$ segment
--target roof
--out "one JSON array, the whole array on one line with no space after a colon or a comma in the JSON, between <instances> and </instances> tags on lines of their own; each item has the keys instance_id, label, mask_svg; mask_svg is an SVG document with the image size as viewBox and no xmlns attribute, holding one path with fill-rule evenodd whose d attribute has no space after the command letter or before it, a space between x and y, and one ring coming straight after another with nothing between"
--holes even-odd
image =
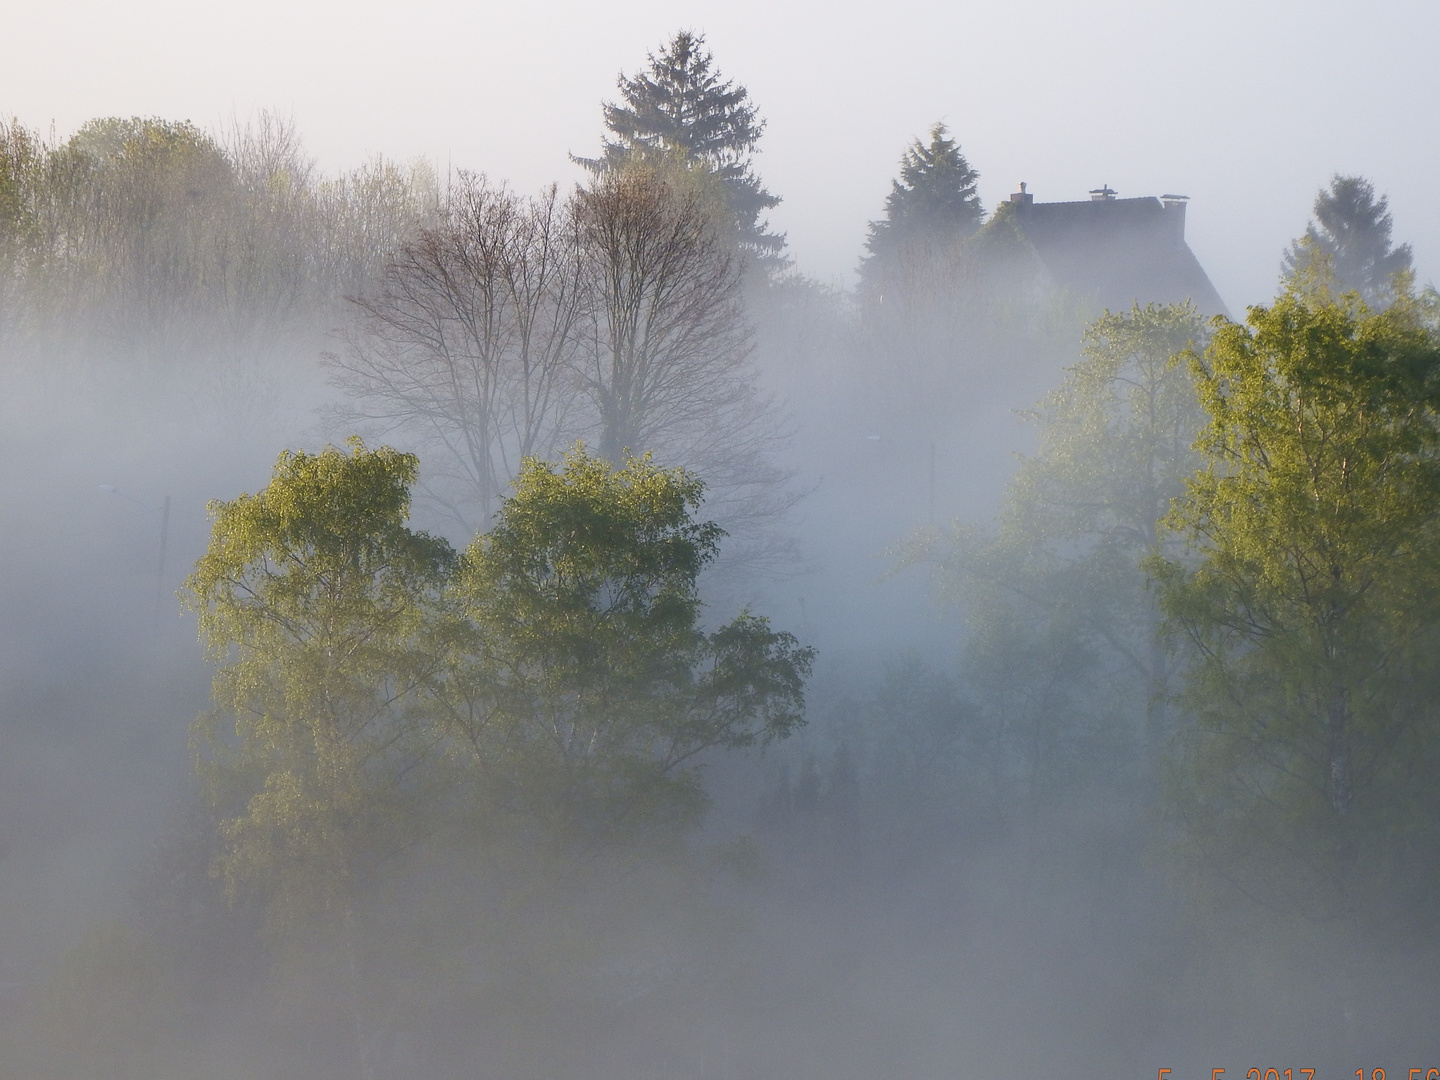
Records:
<instances>
[{"instance_id":1,"label":"roof","mask_svg":"<svg viewBox=\"0 0 1440 1080\"><path fill-rule=\"evenodd\" d=\"M1184 238L1186 198L1176 196L1117 199L1106 196L1085 201L1036 203L1022 193L1004 206L1010 220L1026 238L1053 283L1110 310L1126 310L1133 304L1191 302L1204 314L1228 314L1227 309Z\"/></svg>"}]
</instances>

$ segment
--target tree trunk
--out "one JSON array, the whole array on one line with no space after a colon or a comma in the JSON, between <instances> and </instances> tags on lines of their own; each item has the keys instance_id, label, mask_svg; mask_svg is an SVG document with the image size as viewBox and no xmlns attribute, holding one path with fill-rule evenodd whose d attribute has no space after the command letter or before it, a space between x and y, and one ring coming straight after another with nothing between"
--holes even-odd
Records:
<instances>
[{"instance_id":1,"label":"tree trunk","mask_svg":"<svg viewBox=\"0 0 1440 1080\"><path fill-rule=\"evenodd\" d=\"M1332 688L1327 705L1327 731L1329 766L1329 793L1332 806L1340 817L1348 816L1351 803L1351 764L1348 743L1348 687L1338 684Z\"/></svg>"},{"instance_id":2,"label":"tree trunk","mask_svg":"<svg viewBox=\"0 0 1440 1080\"><path fill-rule=\"evenodd\" d=\"M369 1039L362 1012L362 990L355 939L356 933L353 907L347 902L345 909L343 930L350 985L352 1018L354 1025L359 1068L363 1080L374 1080L375 1074L369 1051Z\"/></svg>"},{"instance_id":3,"label":"tree trunk","mask_svg":"<svg viewBox=\"0 0 1440 1080\"><path fill-rule=\"evenodd\" d=\"M1151 637L1148 649L1147 696L1145 716L1144 747L1144 784L1151 798L1158 798L1165 750L1168 738L1168 667L1164 644L1159 632L1158 623Z\"/></svg>"}]
</instances>

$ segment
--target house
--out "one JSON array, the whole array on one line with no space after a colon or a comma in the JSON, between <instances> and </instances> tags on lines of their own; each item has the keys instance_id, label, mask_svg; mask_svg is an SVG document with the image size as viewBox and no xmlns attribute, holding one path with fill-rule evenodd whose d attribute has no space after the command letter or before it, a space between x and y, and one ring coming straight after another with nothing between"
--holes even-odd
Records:
<instances>
[{"instance_id":1,"label":"house","mask_svg":"<svg viewBox=\"0 0 1440 1080\"><path fill-rule=\"evenodd\" d=\"M1088 201L1038 203L1022 182L987 225L987 231L1004 231L1012 242L1018 241L1047 291L1062 290L1084 303L1114 311L1128 310L1133 304L1191 302L1205 315L1229 314L1225 306L1185 239L1186 196L1168 195L1121 199L1107 185L1091 191Z\"/></svg>"}]
</instances>

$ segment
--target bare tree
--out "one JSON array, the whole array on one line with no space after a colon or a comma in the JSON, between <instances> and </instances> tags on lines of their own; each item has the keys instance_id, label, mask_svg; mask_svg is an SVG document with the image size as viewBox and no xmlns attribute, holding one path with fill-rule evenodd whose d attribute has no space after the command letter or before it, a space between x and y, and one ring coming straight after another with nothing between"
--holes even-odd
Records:
<instances>
[{"instance_id":1,"label":"bare tree","mask_svg":"<svg viewBox=\"0 0 1440 1080\"><path fill-rule=\"evenodd\" d=\"M707 512L739 541L730 550L754 569L756 555L775 556L785 547L772 528L796 497L785 488L788 475L771 458L786 440L783 419L756 387L757 374L751 361L753 336L742 293L743 262L726 234L722 203L711 176L702 170L637 164L604 172L574 196L582 248L582 280L587 297L583 361L584 386L592 406L593 433L600 456L615 462L626 452L653 452L662 464L688 467L707 482Z\"/></svg>"},{"instance_id":2,"label":"bare tree","mask_svg":"<svg viewBox=\"0 0 1440 1080\"><path fill-rule=\"evenodd\" d=\"M589 300L585 364L586 386L598 419L598 451L613 463L626 451L669 450L692 439L717 410L728 411L747 390L751 333L742 307L740 262L719 238L700 190L686 190L654 168L635 166L604 173L590 186L577 191L576 202L583 247L583 277Z\"/></svg>"},{"instance_id":3,"label":"bare tree","mask_svg":"<svg viewBox=\"0 0 1440 1080\"><path fill-rule=\"evenodd\" d=\"M474 175L460 174L438 224L399 248L378 289L354 300L360 317L343 334L344 350L329 358L336 383L350 394L345 419L385 434L404 432L428 452L426 490L466 528L484 524L526 455L550 457L574 438L588 439L609 462L653 450L659 464L690 467L708 482L707 512L742 541L770 526L791 502L783 473L768 457L783 438L774 410L756 388L742 288L742 263L727 235L712 177L702 170L637 166L607 171L562 203L554 187L529 200Z\"/></svg>"},{"instance_id":4,"label":"bare tree","mask_svg":"<svg viewBox=\"0 0 1440 1080\"><path fill-rule=\"evenodd\" d=\"M361 318L343 334L344 351L329 357L336 383L352 396L348 418L377 425L385 432L404 430L440 453L432 455L440 482L427 487L468 527L488 519L502 490L525 456L551 454L565 436L573 398L573 357L580 304L576 231L553 186L534 199L523 199L477 175L460 174L437 225L400 247L376 292L355 298Z\"/></svg>"}]
</instances>

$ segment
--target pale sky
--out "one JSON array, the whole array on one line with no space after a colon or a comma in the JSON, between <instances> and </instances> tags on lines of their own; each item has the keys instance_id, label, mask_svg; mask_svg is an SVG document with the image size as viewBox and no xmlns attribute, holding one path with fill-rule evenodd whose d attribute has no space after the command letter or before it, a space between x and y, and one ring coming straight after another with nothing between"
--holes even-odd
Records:
<instances>
[{"instance_id":1,"label":"pale sky","mask_svg":"<svg viewBox=\"0 0 1440 1080\"><path fill-rule=\"evenodd\" d=\"M375 153L481 170L523 189L578 179L566 152L593 153L600 137L600 100L613 97L616 74L635 71L679 27L704 32L722 73L746 85L768 123L757 168L769 188L784 199L771 224L787 233L799 269L826 280L847 282L908 140L944 118L981 176L982 198L992 207L1024 179L1039 201L1080 198L1104 182L1124 196L1189 194L1189 241L1232 311L1270 296L1286 242L1303 231L1315 192L1335 171L1363 173L1390 197L1397 239L1413 242L1422 282L1440 274L1440 213L1434 188L1440 120L1440 4L1432 0L1135 2L967 3L901 0L862 5L774 0L531 4L269 0L221 4L188 0L0 0L0 112L64 136L87 119L105 115L155 115L210 127L265 107L291 114L323 169L346 168Z\"/></svg>"}]
</instances>

